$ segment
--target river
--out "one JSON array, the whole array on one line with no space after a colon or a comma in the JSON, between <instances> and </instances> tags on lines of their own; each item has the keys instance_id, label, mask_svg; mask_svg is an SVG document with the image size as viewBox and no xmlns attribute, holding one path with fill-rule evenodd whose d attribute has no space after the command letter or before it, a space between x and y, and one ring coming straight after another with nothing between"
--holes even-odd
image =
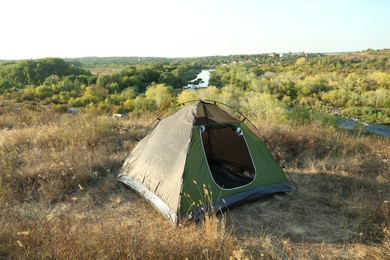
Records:
<instances>
[{"instance_id":1,"label":"river","mask_svg":"<svg viewBox=\"0 0 390 260\"><path fill-rule=\"evenodd\" d=\"M369 132L374 133L381 136L390 137L390 125L384 125L373 123L369 123L364 125L364 129ZM338 123L340 128L349 129L351 130L354 129L357 122L353 121L353 120L340 117L338 117Z\"/></svg>"},{"instance_id":2,"label":"river","mask_svg":"<svg viewBox=\"0 0 390 260\"><path fill-rule=\"evenodd\" d=\"M190 89L203 88L208 87L209 83L210 76L210 72L213 70L202 70L197 76L194 80L190 81L188 85L184 86L183 89ZM194 84L192 83L197 82L200 80L199 84Z\"/></svg>"}]
</instances>

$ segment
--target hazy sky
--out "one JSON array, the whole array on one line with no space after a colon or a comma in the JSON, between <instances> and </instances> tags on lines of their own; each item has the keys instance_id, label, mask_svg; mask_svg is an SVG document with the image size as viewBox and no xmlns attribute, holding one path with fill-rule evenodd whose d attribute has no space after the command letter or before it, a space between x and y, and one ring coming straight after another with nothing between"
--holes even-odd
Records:
<instances>
[{"instance_id":1,"label":"hazy sky","mask_svg":"<svg viewBox=\"0 0 390 260\"><path fill-rule=\"evenodd\" d=\"M276 52L332 52L390 48L390 0L165 0L1 0L0 5L0 59L20 59L50 57L121 56L189 57L198 56L242 54L254 54Z\"/></svg>"}]
</instances>

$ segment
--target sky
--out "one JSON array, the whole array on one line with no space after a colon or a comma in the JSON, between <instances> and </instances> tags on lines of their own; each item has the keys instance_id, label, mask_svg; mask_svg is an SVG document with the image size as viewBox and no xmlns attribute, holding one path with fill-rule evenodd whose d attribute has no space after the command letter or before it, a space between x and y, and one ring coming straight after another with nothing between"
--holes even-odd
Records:
<instances>
[{"instance_id":1,"label":"sky","mask_svg":"<svg viewBox=\"0 0 390 260\"><path fill-rule=\"evenodd\" d=\"M92 0L1 0L0 5L0 60L31 59L49 57L72 58L93 56L102 57L116 56L167 57L194 57L220 55L251 54L297 52L315 53L320 52L343 52L390 48L390 0Z\"/></svg>"}]
</instances>

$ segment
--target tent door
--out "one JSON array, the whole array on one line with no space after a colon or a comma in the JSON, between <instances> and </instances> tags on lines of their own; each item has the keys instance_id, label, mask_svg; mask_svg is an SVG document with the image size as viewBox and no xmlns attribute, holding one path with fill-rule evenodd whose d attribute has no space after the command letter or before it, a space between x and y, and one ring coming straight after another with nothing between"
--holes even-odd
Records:
<instances>
[{"instance_id":1,"label":"tent door","mask_svg":"<svg viewBox=\"0 0 390 260\"><path fill-rule=\"evenodd\" d=\"M250 153L248 149L244 134L241 128L237 128L231 125L226 126L210 126L212 127L201 126L200 130L201 138L205 156L206 157L210 172L215 183L220 187L224 189L232 189L241 187L249 184L253 182L255 178L255 170Z\"/></svg>"}]
</instances>

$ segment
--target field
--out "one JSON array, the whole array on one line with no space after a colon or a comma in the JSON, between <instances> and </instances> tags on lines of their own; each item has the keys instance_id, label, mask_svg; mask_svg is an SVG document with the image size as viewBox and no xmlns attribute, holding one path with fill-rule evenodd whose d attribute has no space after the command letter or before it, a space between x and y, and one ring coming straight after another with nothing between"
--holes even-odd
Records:
<instances>
[{"instance_id":1,"label":"field","mask_svg":"<svg viewBox=\"0 0 390 260\"><path fill-rule=\"evenodd\" d=\"M172 226L145 201L131 190L115 180L127 152L133 148L136 138L153 119L153 115L117 119L89 114L68 114L40 111L2 109L0 115L0 258L11 259L37 259L42 258L69 259L138 258L157 259L287 259L390 259L390 140L374 136L368 136L355 132L347 132L314 124L291 125L268 122L256 125L270 141L279 156L285 160L286 167L299 190L283 195L277 195L232 209L222 214L213 215L198 223L177 227Z\"/></svg>"}]
</instances>

